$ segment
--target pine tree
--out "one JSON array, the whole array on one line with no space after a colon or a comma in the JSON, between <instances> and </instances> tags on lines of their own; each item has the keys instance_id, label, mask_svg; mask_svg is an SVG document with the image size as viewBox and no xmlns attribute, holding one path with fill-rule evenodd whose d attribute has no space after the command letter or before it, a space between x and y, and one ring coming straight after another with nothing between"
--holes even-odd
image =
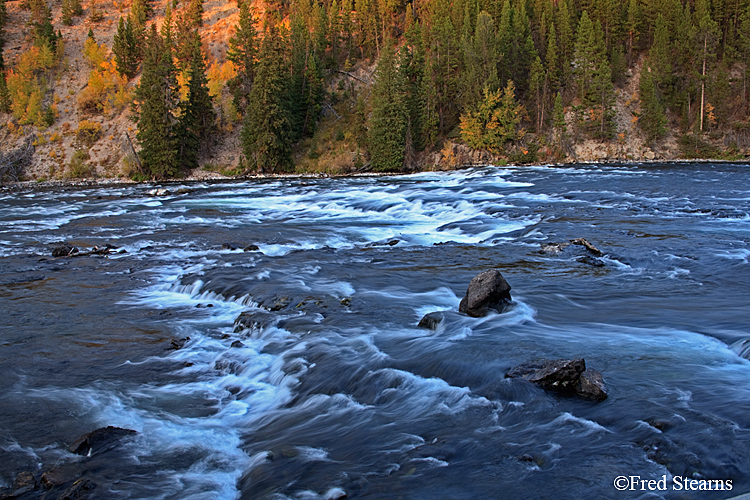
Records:
<instances>
[{"instance_id":1,"label":"pine tree","mask_svg":"<svg viewBox=\"0 0 750 500\"><path fill-rule=\"evenodd\" d=\"M287 75L284 65L286 40L273 20L269 16L264 23L264 34L260 47L258 61L255 68L255 80L249 95L245 119L242 131L243 151L253 166L260 172L268 173L288 171L293 167L291 152L291 123L286 101L287 91L285 84Z\"/></svg>"},{"instance_id":2,"label":"pine tree","mask_svg":"<svg viewBox=\"0 0 750 500\"><path fill-rule=\"evenodd\" d=\"M378 63L372 93L372 113L368 122L368 147L372 168L377 171L399 171L404 167L408 113L405 91L405 81L399 69L392 42L388 40L385 45Z\"/></svg>"},{"instance_id":3,"label":"pine tree","mask_svg":"<svg viewBox=\"0 0 750 500\"><path fill-rule=\"evenodd\" d=\"M165 178L178 174L178 146L174 131L176 121L175 114L178 100L177 91L176 72L172 60L172 55L153 23L147 39L141 79L136 91L136 102L141 105L135 110L138 124L137 138L141 146L141 158L145 176L152 178Z\"/></svg>"},{"instance_id":4,"label":"pine tree","mask_svg":"<svg viewBox=\"0 0 750 500\"><path fill-rule=\"evenodd\" d=\"M234 35L230 38L227 57L235 66L237 72L235 77L227 83L232 92L236 109L245 109L247 97L250 92L254 80L255 66L255 60L257 53L257 34L255 26L255 21L250 0L239 0L240 15L238 24L235 28Z\"/></svg>"},{"instance_id":5,"label":"pine tree","mask_svg":"<svg viewBox=\"0 0 750 500\"><path fill-rule=\"evenodd\" d=\"M565 118L562 96L560 92L558 92L555 98L553 110L553 124L557 138L558 147L562 147L567 141L567 128Z\"/></svg>"},{"instance_id":6,"label":"pine tree","mask_svg":"<svg viewBox=\"0 0 750 500\"><path fill-rule=\"evenodd\" d=\"M72 17L73 17L71 1L69 0L62 0L61 13L61 18L62 24L68 26L72 26L73 22Z\"/></svg>"},{"instance_id":7,"label":"pine tree","mask_svg":"<svg viewBox=\"0 0 750 500\"><path fill-rule=\"evenodd\" d=\"M196 35L203 24L203 0L190 0L188 4L180 11L176 21L175 46L175 56L179 69L184 72L191 66L191 58L196 54L192 46Z\"/></svg>"},{"instance_id":8,"label":"pine tree","mask_svg":"<svg viewBox=\"0 0 750 500\"><path fill-rule=\"evenodd\" d=\"M180 104L181 113L176 129L179 151L178 155L180 167L190 169L197 168L200 154L207 152L216 133L216 128L215 124L216 116L208 89L205 64L200 44L200 36L195 32L193 40L193 53L190 58L190 64L187 76L187 84L188 88L187 99Z\"/></svg>"},{"instance_id":9,"label":"pine tree","mask_svg":"<svg viewBox=\"0 0 750 500\"><path fill-rule=\"evenodd\" d=\"M699 128L702 133L704 129L705 99L705 93L707 77L707 72L710 64L716 56L716 46L719 34L717 23L712 19L709 4L707 0L696 0L695 9L695 23L696 29L695 36L696 44L698 47L699 60L701 64L701 69L699 78L701 90L700 101L700 111Z\"/></svg>"},{"instance_id":10,"label":"pine tree","mask_svg":"<svg viewBox=\"0 0 750 500\"><path fill-rule=\"evenodd\" d=\"M494 89L499 87L497 71L497 48L494 23L491 16L485 11L481 11L477 17L476 25L473 35L466 34L462 37L463 73L461 80L463 88L463 108L473 107L482 97L483 88L487 87ZM470 23L465 21L465 27L470 27Z\"/></svg>"},{"instance_id":11,"label":"pine tree","mask_svg":"<svg viewBox=\"0 0 750 500\"><path fill-rule=\"evenodd\" d=\"M585 106L597 109L598 134L601 139L608 138L611 115L611 105L614 95L611 69L607 58L602 29L599 23L592 23L585 10L581 17L578 29L574 62L576 80L575 81L579 97Z\"/></svg>"},{"instance_id":12,"label":"pine tree","mask_svg":"<svg viewBox=\"0 0 750 500\"><path fill-rule=\"evenodd\" d=\"M112 50L114 54L116 66L119 73L131 79L136 75L141 58L141 47L134 29L130 14L125 21L121 16L119 23L118 28L114 36L113 46Z\"/></svg>"},{"instance_id":13,"label":"pine tree","mask_svg":"<svg viewBox=\"0 0 750 500\"><path fill-rule=\"evenodd\" d=\"M5 42L5 30L4 28L7 22L7 12L5 2L5 0L0 0L0 112L8 112L10 109L10 96L8 91L5 73L5 66L3 53Z\"/></svg>"},{"instance_id":14,"label":"pine tree","mask_svg":"<svg viewBox=\"0 0 750 500\"><path fill-rule=\"evenodd\" d=\"M53 53L57 50L57 41L62 38L55 33L52 23L51 11L44 0L30 0L31 15L30 24L32 26L34 35L34 45L38 46L47 45Z\"/></svg>"},{"instance_id":15,"label":"pine tree","mask_svg":"<svg viewBox=\"0 0 750 500\"><path fill-rule=\"evenodd\" d=\"M134 27L134 31L144 33L144 39L145 37L146 23L152 12L152 8L150 4L149 0L133 0L130 13L132 17Z\"/></svg>"},{"instance_id":16,"label":"pine tree","mask_svg":"<svg viewBox=\"0 0 750 500\"><path fill-rule=\"evenodd\" d=\"M648 59L644 64L641 74L639 91L640 97L640 113L638 123L641 128L646 134L648 140L652 141L662 138L666 132L666 117L664 107L659 97L658 92L650 66L650 62Z\"/></svg>"},{"instance_id":17,"label":"pine tree","mask_svg":"<svg viewBox=\"0 0 750 500\"><path fill-rule=\"evenodd\" d=\"M670 36L665 18L660 14L657 16L654 33L654 41L649 52L649 59L655 84L660 85L668 83L672 75L672 66L671 43Z\"/></svg>"}]
</instances>

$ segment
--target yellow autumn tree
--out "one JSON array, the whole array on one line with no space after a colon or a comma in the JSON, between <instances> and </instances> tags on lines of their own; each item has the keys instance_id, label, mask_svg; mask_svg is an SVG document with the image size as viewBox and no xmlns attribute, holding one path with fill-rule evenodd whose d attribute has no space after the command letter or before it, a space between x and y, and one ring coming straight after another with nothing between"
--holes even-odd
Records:
<instances>
[{"instance_id":1,"label":"yellow autumn tree","mask_svg":"<svg viewBox=\"0 0 750 500\"><path fill-rule=\"evenodd\" d=\"M482 149L498 153L502 151L506 143L519 137L519 126L522 120L524 108L516 101L514 81L509 80L504 90L489 91L488 87L484 89L484 97L478 104L476 110L465 113L460 117L460 123L461 137L466 144L475 149Z\"/></svg>"}]
</instances>

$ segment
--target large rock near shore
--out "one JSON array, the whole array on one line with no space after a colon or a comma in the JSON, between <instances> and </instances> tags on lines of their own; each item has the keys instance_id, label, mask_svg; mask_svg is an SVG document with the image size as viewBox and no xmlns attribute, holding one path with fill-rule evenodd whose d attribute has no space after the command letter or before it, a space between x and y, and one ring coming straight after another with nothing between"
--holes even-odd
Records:
<instances>
[{"instance_id":1,"label":"large rock near shore","mask_svg":"<svg viewBox=\"0 0 750 500\"><path fill-rule=\"evenodd\" d=\"M556 360L537 360L521 364L513 368L506 374L506 378L523 378L537 384L543 388L595 401L600 401L607 398L607 393L601 373L595 370L586 368L585 359L579 358L571 360L560 359Z\"/></svg>"},{"instance_id":2,"label":"large rock near shore","mask_svg":"<svg viewBox=\"0 0 750 500\"><path fill-rule=\"evenodd\" d=\"M493 269L482 272L471 280L465 296L462 300L459 306L459 311L473 317L480 317L486 315L491 308L501 313L507 305L511 303L510 286L502 275L498 270Z\"/></svg>"}]
</instances>

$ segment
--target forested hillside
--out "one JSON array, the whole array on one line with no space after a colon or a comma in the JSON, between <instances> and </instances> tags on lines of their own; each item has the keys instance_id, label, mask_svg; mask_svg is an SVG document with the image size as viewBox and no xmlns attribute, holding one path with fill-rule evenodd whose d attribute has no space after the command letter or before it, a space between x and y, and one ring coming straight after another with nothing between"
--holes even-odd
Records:
<instances>
[{"instance_id":1,"label":"forested hillside","mask_svg":"<svg viewBox=\"0 0 750 500\"><path fill-rule=\"evenodd\" d=\"M29 179L94 176L126 176L141 179L181 176L203 169L228 174L303 172L407 171L428 168L452 168L468 163L695 158L744 158L750 148L747 63L750 58L750 0L342 0L240 1L196 0L0 0L0 152L8 166L12 154L31 141L37 147L20 175Z\"/></svg>"}]
</instances>

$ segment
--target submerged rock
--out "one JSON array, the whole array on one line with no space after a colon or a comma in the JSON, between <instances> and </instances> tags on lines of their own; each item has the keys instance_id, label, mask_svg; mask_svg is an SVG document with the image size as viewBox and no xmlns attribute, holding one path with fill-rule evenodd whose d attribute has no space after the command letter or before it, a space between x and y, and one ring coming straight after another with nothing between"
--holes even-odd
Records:
<instances>
[{"instance_id":1,"label":"submerged rock","mask_svg":"<svg viewBox=\"0 0 750 500\"><path fill-rule=\"evenodd\" d=\"M444 319L444 315L442 311L437 311L426 314L419 322L418 327L424 328L432 330L436 330L439 325Z\"/></svg>"},{"instance_id":2,"label":"submerged rock","mask_svg":"<svg viewBox=\"0 0 750 500\"><path fill-rule=\"evenodd\" d=\"M576 258L577 262L589 265L595 267L605 267L605 263L600 259L586 255Z\"/></svg>"},{"instance_id":3,"label":"submerged rock","mask_svg":"<svg viewBox=\"0 0 750 500\"><path fill-rule=\"evenodd\" d=\"M70 487L65 490L59 498L59 500L80 500L88 498L91 498L92 492L96 487L95 483L88 479L79 479L73 483Z\"/></svg>"},{"instance_id":4,"label":"submerged rock","mask_svg":"<svg viewBox=\"0 0 750 500\"><path fill-rule=\"evenodd\" d=\"M584 358L569 360L562 359L554 360L537 360L521 364L513 368L506 374L506 378L523 378L540 386L545 389L578 396L585 399L600 401L607 398L607 393L601 373L592 369L587 370Z\"/></svg>"},{"instance_id":5,"label":"submerged rock","mask_svg":"<svg viewBox=\"0 0 750 500\"><path fill-rule=\"evenodd\" d=\"M248 334L251 334L267 327L278 321L278 317L265 311L246 311L242 313L235 319L233 332L236 333L242 332L245 330L249 330Z\"/></svg>"},{"instance_id":6,"label":"submerged rock","mask_svg":"<svg viewBox=\"0 0 750 500\"><path fill-rule=\"evenodd\" d=\"M229 346L232 348L244 348L246 347L244 343L238 340L236 340Z\"/></svg>"},{"instance_id":7,"label":"submerged rock","mask_svg":"<svg viewBox=\"0 0 750 500\"><path fill-rule=\"evenodd\" d=\"M111 426L97 429L80 437L69 449L70 452L80 455L91 455L109 450L116 446L118 441L125 437L137 434L137 431Z\"/></svg>"},{"instance_id":8,"label":"submerged rock","mask_svg":"<svg viewBox=\"0 0 750 500\"><path fill-rule=\"evenodd\" d=\"M498 270L493 269L484 271L472 279L466 293L459 306L459 312L465 313L473 317L480 317L486 315L491 308L499 312L503 312L504 308L511 303L510 286Z\"/></svg>"}]
</instances>

